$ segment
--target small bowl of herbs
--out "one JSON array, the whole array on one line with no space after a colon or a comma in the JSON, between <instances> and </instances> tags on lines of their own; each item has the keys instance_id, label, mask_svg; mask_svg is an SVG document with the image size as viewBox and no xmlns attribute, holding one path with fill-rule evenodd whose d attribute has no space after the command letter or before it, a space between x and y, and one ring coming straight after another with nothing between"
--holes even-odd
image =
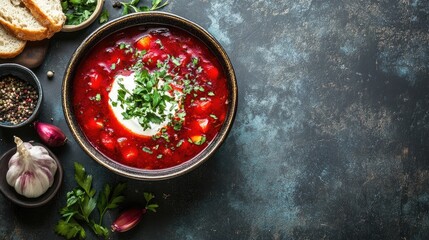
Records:
<instances>
[{"instance_id":1,"label":"small bowl of herbs","mask_svg":"<svg viewBox=\"0 0 429 240\"><path fill-rule=\"evenodd\" d=\"M61 4L63 11L67 17L66 22L62 30L64 32L72 32L81 30L87 27L95 21L101 13L104 5L104 0L61 0Z\"/></svg>"}]
</instances>

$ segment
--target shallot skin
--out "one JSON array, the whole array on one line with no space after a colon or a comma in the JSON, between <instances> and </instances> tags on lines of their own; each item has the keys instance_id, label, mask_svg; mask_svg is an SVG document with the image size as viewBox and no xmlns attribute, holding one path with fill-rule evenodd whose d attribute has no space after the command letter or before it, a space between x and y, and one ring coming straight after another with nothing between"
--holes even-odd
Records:
<instances>
[{"instance_id":1,"label":"shallot skin","mask_svg":"<svg viewBox=\"0 0 429 240\"><path fill-rule=\"evenodd\" d=\"M54 125L46 123L40 122L36 122L35 121L34 126L39 136L43 142L47 145L51 147L58 147L63 145L67 142L67 138L66 136L61 129Z\"/></svg>"},{"instance_id":2,"label":"shallot skin","mask_svg":"<svg viewBox=\"0 0 429 240\"><path fill-rule=\"evenodd\" d=\"M146 211L145 207L144 209L138 208L132 208L125 211L115 220L111 226L112 231L115 232L125 232L131 229L137 225L140 221L142 216Z\"/></svg>"}]
</instances>

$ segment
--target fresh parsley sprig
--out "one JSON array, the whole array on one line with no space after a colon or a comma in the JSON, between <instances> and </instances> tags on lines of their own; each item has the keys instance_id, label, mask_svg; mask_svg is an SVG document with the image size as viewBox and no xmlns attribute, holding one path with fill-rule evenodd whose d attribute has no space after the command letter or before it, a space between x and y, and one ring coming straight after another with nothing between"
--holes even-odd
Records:
<instances>
[{"instance_id":1,"label":"fresh parsley sprig","mask_svg":"<svg viewBox=\"0 0 429 240\"><path fill-rule=\"evenodd\" d=\"M162 1L164 0L152 0L152 5L151 7L147 6L139 6L140 0L132 0L129 2L116 2L113 7L123 7L122 14L122 15L126 15L133 12L139 12L154 11L162 8L168 5L168 0L164 2Z\"/></svg>"},{"instance_id":2,"label":"fresh parsley sprig","mask_svg":"<svg viewBox=\"0 0 429 240\"><path fill-rule=\"evenodd\" d=\"M146 193L145 191L144 195L145 201L146 199L146 204L145 209L150 210L148 211L156 212L156 208L160 207L159 206L158 204L152 204L150 203L153 198L154 200L155 196L153 194L149 193Z\"/></svg>"},{"instance_id":3,"label":"fresh parsley sprig","mask_svg":"<svg viewBox=\"0 0 429 240\"><path fill-rule=\"evenodd\" d=\"M103 225L103 219L104 215L108 210L116 208L119 204L123 202L125 198L122 194L126 187L126 183L118 183L112 191L110 185L106 184L103 190L99 195L98 198L95 198L96 190L92 188L93 176L87 174L84 167L78 163L74 163L75 175L75 179L78 186L71 191L67 193L67 197L66 206L60 210L61 218L55 228L55 232L67 239L78 238L82 239L86 238L86 232L84 226L85 225L89 226L96 235L100 237L107 238L109 234L109 229ZM99 217L98 222L95 221L94 214L94 209L97 208L99 212Z\"/></svg>"}]
</instances>

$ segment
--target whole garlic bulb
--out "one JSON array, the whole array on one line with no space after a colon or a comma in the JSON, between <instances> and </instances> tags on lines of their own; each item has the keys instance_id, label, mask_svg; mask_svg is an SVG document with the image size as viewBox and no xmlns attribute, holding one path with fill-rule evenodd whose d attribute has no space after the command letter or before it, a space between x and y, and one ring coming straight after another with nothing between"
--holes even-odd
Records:
<instances>
[{"instance_id":1,"label":"whole garlic bulb","mask_svg":"<svg viewBox=\"0 0 429 240\"><path fill-rule=\"evenodd\" d=\"M38 146L34 146L27 142L23 142L19 137L15 137L15 142L17 146L17 151L11 158L8 165L9 168L6 175L6 179L9 185L15 188L18 193L29 198L35 198L40 196L47 191L50 186L52 186L54 180L54 176L58 167L56 161L50 156L48 151L44 147Z\"/></svg>"}]
</instances>

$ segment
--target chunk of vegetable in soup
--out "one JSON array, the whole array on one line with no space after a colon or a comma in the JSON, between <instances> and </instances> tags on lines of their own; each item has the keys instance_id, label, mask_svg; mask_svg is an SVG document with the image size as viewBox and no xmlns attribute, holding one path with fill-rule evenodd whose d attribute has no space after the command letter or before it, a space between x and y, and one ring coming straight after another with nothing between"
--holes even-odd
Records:
<instances>
[{"instance_id":1,"label":"chunk of vegetable in soup","mask_svg":"<svg viewBox=\"0 0 429 240\"><path fill-rule=\"evenodd\" d=\"M96 149L108 157L125 165L145 169L160 169L174 166L189 160L201 152L218 133L226 117L228 105L228 91L226 77L214 55L197 39L185 32L174 28L149 28L133 27L113 34L96 45L80 64L73 85L73 105L77 120L86 137Z\"/></svg>"}]
</instances>

